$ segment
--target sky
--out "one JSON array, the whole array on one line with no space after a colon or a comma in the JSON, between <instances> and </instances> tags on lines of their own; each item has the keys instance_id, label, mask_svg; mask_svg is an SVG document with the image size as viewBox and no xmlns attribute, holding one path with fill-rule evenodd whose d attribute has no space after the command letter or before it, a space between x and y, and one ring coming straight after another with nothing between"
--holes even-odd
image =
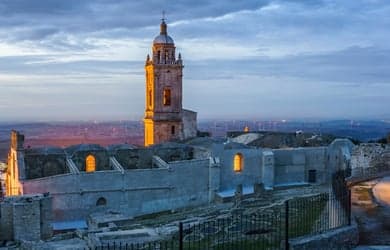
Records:
<instances>
[{"instance_id":1,"label":"sky","mask_svg":"<svg viewBox=\"0 0 390 250\"><path fill-rule=\"evenodd\" d=\"M145 76L144 67L146 55L151 52L152 41L158 34L163 9L166 14L169 35L174 39L177 52L181 53L185 65L183 77L183 104L185 108L197 111L199 119L390 119L390 0L284 0L208 1L204 0L176 1L150 0L137 1L123 0L0 0L0 121L109 120L142 120L145 104Z\"/></svg>"}]
</instances>

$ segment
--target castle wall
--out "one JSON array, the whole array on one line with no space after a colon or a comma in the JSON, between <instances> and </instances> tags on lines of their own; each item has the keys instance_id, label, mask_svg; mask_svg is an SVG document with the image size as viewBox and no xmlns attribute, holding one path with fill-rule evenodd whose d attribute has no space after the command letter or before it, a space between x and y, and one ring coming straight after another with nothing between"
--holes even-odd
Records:
<instances>
[{"instance_id":1,"label":"castle wall","mask_svg":"<svg viewBox=\"0 0 390 250\"><path fill-rule=\"evenodd\" d=\"M110 170L112 169L109 163L109 156L106 150L104 149L105 150L100 150L82 151L78 151L74 152L71 158L79 170L80 171L85 171L86 167L86 160L85 160L88 155L92 155L95 157L96 163L96 169L97 171L106 170Z\"/></svg>"},{"instance_id":2,"label":"castle wall","mask_svg":"<svg viewBox=\"0 0 390 250\"><path fill-rule=\"evenodd\" d=\"M26 152L24 159L25 159L26 173L26 178L29 179L40 178L40 177L56 175L68 173L69 171L66 165L66 154L61 155L57 154L29 154Z\"/></svg>"},{"instance_id":3,"label":"castle wall","mask_svg":"<svg viewBox=\"0 0 390 250\"><path fill-rule=\"evenodd\" d=\"M41 237L40 236L40 204L39 200L33 200L29 203L23 202L13 204L13 221L14 235L14 239L18 241L24 240L31 241L39 241Z\"/></svg>"},{"instance_id":4,"label":"castle wall","mask_svg":"<svg viewBox=\"0 0 390 250\"><path fill-rule=\"evenodd\" d=\"M327 151L327 168L329 169L329 173L334 173L341 170L346 170L350 168L351 167L350 162L351 164L351 156L354 146L350 140L346 139L336 139L328 146Z\"/></svg>"},{"instance_id":5,"label":"castle wall","mask_svg":"<svg viewBox=\"0 0 390 250\"><path fill-rule=\"evenodd\" d=\"M326 181L326 166L325 161L326 147L317 147L315 148L307 148L285 149L281 149L273 150L274 157L275 161L274 165L275 171L275 185L295 184L308 182L308 170L316 170L317 180L320 183Z\"/></svg>"},{"instance_id":6,"label":"castle wall","mask_svg":"<svg viewBox=\"0 0 390 250\"><path fill-rule=\"evenodd\" d=\"M266 188L272 188L275 186L280 186L309 183L309 171L315 171L315 183L319 184L328 182L330 174L339 169L345 169L348 163L349 141L345 141L341 141L329 147L319 147L278 149L244 148L224 149L222 145L215 145L213 149L213 156L220 158L220 174L219 191L233 189L240 185L244 187L249 187L262 182ZM244 161L242 172L235 172L233 168L234 155L238 153L242 154Z\"/></svg>"},{"instance_id":7,"label":"castle wall","mask_svg":"<svg viewBox=\"0 0 390 250\"><path fill-rule=\"evenodd\" d=\"M261 168L262 164L261 159L261 149L249 148L240 148L238 149L226 149L221 152L220 161L221 159L220 182L220 189L223 190L229 189L233 189L237 187L237 185L248 186L252 186L257 183L262 183L262 173ZM239 153L243 155L243 168L241 172L234 172L233 166L234 156Z\"/></svg>"},{"instance_id":8,"label":"castle wall","mask_svg":"<svg viewBox=\"0 0 390 250\"><path fill-rule=\"evenodd\" d=\"M352 152L351 161L352 175L359 174L363 173L365 171L369 168L379 168L388 169L390 165L390 144L368 143L363 143L354 148Z\"/></svg>"},{"instance_id":9,"label":"castle wall","mask_svg":"<svg viewBox=\"0 0 390 250\"><path fill-rule=\"evenodd\" d=\"M118 171L101 171L90 173L82 173L75 175L71 174L47 177L39 179L27 180L23 182L25 193L41 193L50 192L53 198L54 220L62 220L81 219L86 217L89 213L106 209L116 210L133 216L190 206L195 206L208 203L209 159L201 160L181 161L169 163L170 168L162 169L141 169L125 171L123 174ZM106 199L106 205L100 206L96 204L100 197Z\"/></svg>"},{"instance_id":10,"label":"castle wall","mask_svg":"<svg viewBox=\"0 0 390 250\"><path fill-rule=\"evenodd\" d=\"M183 128L183 135L185 139L188 138L192 138L197 136L197 113L193 111L184 109L182 110Z\"/></svg>"},{"instance_id":11,"label":"castle wall","mask_svg":"<svg viewBox=\"0 0 390 250\"><path fill-rule=\"evenodd\" d=\"M312 148L305 148L305 179L308 183L309 179L309 178L308 174L310 170L316 170L316 182L319 183L324 183L328 181L327 177L328 175L327 162L326 155L327 151L327 147L314 147Z\"/></svg>"},{"instance_id":12,"label":"castle wall","mask_svg":"<svg viewBox=\"0 0 390 250\"><path fill-rule=\"evenodd\" d=\"M205 155L197 154L195 157L195 150L193 147L187 146L183 144L179 144L170 147L165 145L160 145L147 148L125 149L120 149L110 154L115 157L124 169L133 169L152 168L152 159L154 155L158 156L165 161L168 162L184 160L191 160L195 158L200 159L204 159L209 157L202 157Z\"/></svg>"},{"instance_id":13,"label":"castle wall","mask_svg":"<svg viewBox=\"0 0 390 250\"><path fill-rule=\"evenodd\" d=\"M51 197L47 195L36 194L34 195L27 195L6 197L0 204L1 213L0 220L0 240L34 241L44 240L52 237L52 228L51 224L52 220L52 216Z\"/></svg>"}]
</instances>

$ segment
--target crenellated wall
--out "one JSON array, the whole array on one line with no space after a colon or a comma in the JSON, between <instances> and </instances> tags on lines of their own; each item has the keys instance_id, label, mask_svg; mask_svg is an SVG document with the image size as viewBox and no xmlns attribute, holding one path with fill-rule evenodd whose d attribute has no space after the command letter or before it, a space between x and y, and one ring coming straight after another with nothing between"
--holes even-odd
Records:
<instances>
[{"instance_id":1,"label":"crenellated wall","mask_svg":"<svg viewBox=\"0 0 390 250\"><path fill-rule=\"evenodd\" d=\"M2 201L0 203L0 211L2 216L0 216L0 240L35 241L44 240L52 237L52 228L51 224L52 220L52 207L51 197L47 194L43 195L39 194L29 195L7 197Z\"/></svg>"}]
</instances>

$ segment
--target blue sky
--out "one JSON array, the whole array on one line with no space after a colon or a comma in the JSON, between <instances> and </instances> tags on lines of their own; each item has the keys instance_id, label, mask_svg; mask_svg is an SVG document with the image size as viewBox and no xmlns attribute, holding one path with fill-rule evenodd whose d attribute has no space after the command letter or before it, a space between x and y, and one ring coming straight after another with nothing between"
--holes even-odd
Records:
<instances>
[{"instance_id":1,"label":"blue sky","mask_svg":"<svg viewBox=\"0 0 390 250\"><path fill-rule=\"evenodd\" d=\"M33 120L105 120L142 119L144 108L144 64L146 56L150 51L153 38L158 34L162 9L166 11L168 30L184 60L184 107L198 111L199 118L266 119L284 119L303 118L326 119L390 118L390 0L322 0L302 1L298 0L196 1L173 1L151 0L138 1L112 0L38 0L0 0L0 121Z\"/></svg>"}]
</instances>

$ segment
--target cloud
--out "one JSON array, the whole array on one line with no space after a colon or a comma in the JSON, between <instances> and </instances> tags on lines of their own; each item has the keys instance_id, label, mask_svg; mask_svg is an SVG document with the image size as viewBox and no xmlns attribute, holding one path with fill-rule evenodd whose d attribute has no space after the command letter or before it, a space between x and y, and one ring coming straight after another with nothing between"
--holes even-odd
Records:
<instances>
[{"instance_id":1,"label":"cloud","mask_svg":"<svg viewBox=\"0 0 390 250\"><path fill-rule=\"evenodd\" d=\"M38 1L20 0L1 0L0 8L0 114L4 116L29 115L45 113L47 117L58 116L53 107L64 110L64 115L70 119L77 104L82 106L76 119L87 115L99 117L111 117L115 106L115 115L123 117L132 114L142 116L144 101L144 60L150 48L154 36L158 34L161 11L166 9L169 34L173 37L185 63L184 76L185 105L198 110L201 116L235 115L239 116L304 115L340 116L378 114L382 106L388 104L390 53L390 3L385 0L336 1L330 0L301 1L297 0L199 1L178 1L148 0L144 1L110 0L42 0ZM25 112L25 105L35 107L33 112ZM87 92L91 101L84 102ZM354 110L353 105L360 107Z\"/></svg>"}]
</instances>

